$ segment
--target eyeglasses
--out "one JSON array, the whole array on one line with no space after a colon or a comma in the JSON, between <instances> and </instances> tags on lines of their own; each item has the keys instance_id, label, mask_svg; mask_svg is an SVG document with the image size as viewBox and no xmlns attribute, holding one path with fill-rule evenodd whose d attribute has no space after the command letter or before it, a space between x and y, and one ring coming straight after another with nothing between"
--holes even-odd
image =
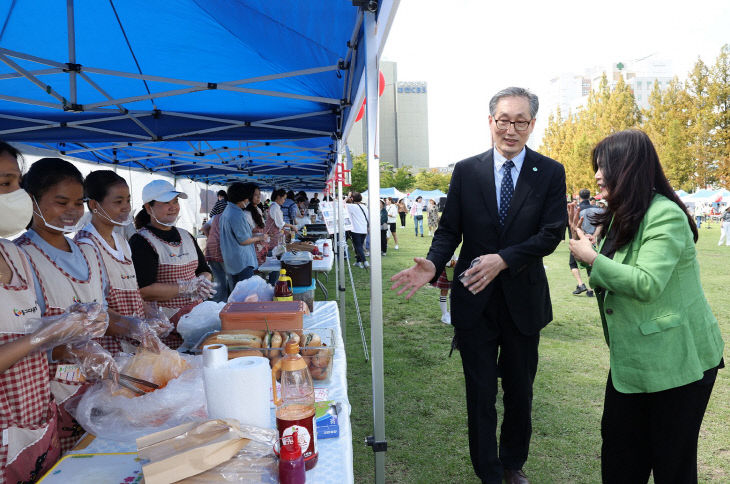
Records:
<instances>
[{"instance_id":1,"label":"eyeglasses","mask_svg":"<svg viewBox=\"0 0 730 484\"><path fill-rule=\"evenodd\" d=\"M503 120L495 120L495 124L498 130L508 130L511 124L513 125L516 131L526 131L528 128L532 120L526 121L518 121L514 122L507 120Z\"/></svg>"}]
</instances>

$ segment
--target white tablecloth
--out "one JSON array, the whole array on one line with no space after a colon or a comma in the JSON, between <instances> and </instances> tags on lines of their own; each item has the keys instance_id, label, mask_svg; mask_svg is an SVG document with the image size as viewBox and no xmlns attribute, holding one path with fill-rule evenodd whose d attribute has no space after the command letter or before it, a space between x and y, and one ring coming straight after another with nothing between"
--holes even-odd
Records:
<instances>
[{"instance_id":1,"label":"white tablecloth","mask_svg":"<svg viewBox=\"0 0 730 484\"><path fill-rule=\"evenodd\" d=\"M354 481L353 470L352 438L350 420L351 409L348 398L346 376L347 372L344 345L340 329L339 312L335 301L315 301L314 306L314 312L304 318L304 329L331 328L334 332L335 353L333 364L333 372L328 383L315 383L315 387L326 387L328 391L328 399L336 401L341 403L341 412L339 416L339 424L340 436L336 438L318 440L319 459L315 468L307 472L307 482L314 483L333 484L350 483ZM73 453L84 453L133 452L137 449L135 443L126 443L103 439L95 439L87 448Z\"/></svg>"},{"instance_id":2,"label":"white tablecloth","mask_svg":"<svg viewBox=\"0 0 730 484\"><path fill-rule=\"evenodd\" d=\"M329 272L333 268L334 257L331 253L329 257L325 257L321 260L312 260L312 272ZM264 263L257 270L260 272L268 272L279 271L281 268L281 262L273 257L268 257Z\"/></svg>"}]
</instances>

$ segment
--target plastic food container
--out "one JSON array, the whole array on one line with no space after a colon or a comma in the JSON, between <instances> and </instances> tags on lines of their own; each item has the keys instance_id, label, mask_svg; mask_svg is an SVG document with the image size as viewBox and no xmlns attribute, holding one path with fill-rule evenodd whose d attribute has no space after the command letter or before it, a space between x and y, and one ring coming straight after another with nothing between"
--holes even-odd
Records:
<instances>
[{"instance_id":1,"label":"plastic food container","mask_svg":"<svg viewBox=\"0 0 730 484\"><path fill-rule=\"evenodd\" d=\"M268 328L278 328L284 330L301 330L303 326L303 315L310 312L307 304L301 301L263 301L261 302L233 302L226 304L219 314L221 321L221 330L238 329L266 330Z\"/></svg>"}]
</instances>

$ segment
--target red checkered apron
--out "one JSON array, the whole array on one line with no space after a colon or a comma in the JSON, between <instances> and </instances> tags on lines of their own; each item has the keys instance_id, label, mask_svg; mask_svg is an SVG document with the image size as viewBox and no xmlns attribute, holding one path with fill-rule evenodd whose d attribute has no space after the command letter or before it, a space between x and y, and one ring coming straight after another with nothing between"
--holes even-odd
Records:
<instances>
[{"instance_id":1,"label":"red checkered apron","mask_svg":"<svg viewBox=\"0 0 730 484\"><path fill-rule=\"evenodd\" d=\"M60 267L27 236L24 235L14 241L26 253L40 283L46 309L43 316L51 316L63 314L69 306L77 302L104 302L101 267L99 259L93 247L86 245L79 247L87 265L89 275L86 280L76 279ZM62 453L71 449L83 434L83 430L63 406L70 397L81 394L86 388L84 382L76 378L70 380L59 375L59 363L49 363L51 380L50 387L58 406L58 426ZM117 338L108 336L94 339L113 355L123 350ZM69 244L75 243L69 240Z\"/></svg>"},{"instance_id":2,"label":"red checkered apron","mask_svg":"<svg viewBox=\"0 0 730 484\"><path fill-rule=\"evenodd\" d=\"M131 259L131 250L126 240L120 248L124 255L124 260L120 260L108 251L105 245L95 234L83 230L78 232L75 239L79 245L92 244L97 248L97 253L101 255L101 260L104 265L109 283L107 299L108 309L124 316L131 316L144 319L144 307L137 283L135 268Z\"/></svg>"},{"instance_id":3,"label":"red checkered apron","mask_svg":"<svg viewBox=\"0 0 730 484\"><path fill-rule=\"evenodd\" d=\"M267 253L278 245L281 237L282 237L281 229L274 223L273 217L270 216L266 218L263 233L269 236L269 242L256 243L256 249L257 259L260 265L264 263L266 258Z\"/></svg>"},{"instance_id":4,"label":"red checkered apron","mask_svg":"<svg viewBox=\"0 0 730 484\"><path fill-rule=\"evenodd\" d=\"M195 271L198 265L198 259L195 242L190 234L186 231L173 228L179 232L182 242L174 243L164 241L146 228L142 228L137 233L146 239L158 255L158 269L156 283L177 284L179 280L190 280L196 277ZM159 306L167 313L171 323L176 326L180 317L202 301L186 297L177 296L170 299L158 302ZM172 331L169 336L162 338L162 342L172 349L177 349L183 342L182 338L177 331Z\"/></svg>"},{"instance_id":5,"label":"red checkered apron","mask_svg":"<svg viewBox=\"0 0 730 484\"><path fill-rule=\"evenodd\" d=\"M0 449L0 482L33 482L39 478L58 460L60 453L57 426L56 406L50 392L48 374L48 362L45 353L36 352L28 355L0 374L0 428L2 432L2 445ZM13 277L9 285L0 284L0 346L26 335L25 323L27 319L40 317L30 268L25 257L16 246L6 240L0 240L0 251L13 271Z\"/></svg>"},{"instance_id":6,"label":"red checkered apron","mask_svg":"<svg viewBox=\"0 0 730 484\"><path fill-rule=\"evenodd\" d=\"M223 262L223 260L220 248L220 216L216 215L211 222L211 226L206 243L205 252L206 261Z\"/></svg>"}]
</instances>

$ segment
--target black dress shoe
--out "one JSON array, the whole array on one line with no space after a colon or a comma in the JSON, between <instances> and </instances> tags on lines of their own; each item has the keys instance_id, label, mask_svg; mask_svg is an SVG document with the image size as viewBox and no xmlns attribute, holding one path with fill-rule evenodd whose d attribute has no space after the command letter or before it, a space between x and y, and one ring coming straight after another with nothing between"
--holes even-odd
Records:
<instances>
[{"instance_id":1,"label":"black dress shoe","mask_svg":"<svg viewBox=\"0 0 730 484\"><path fill-rule=\"evenodd\" d=\"M525 474L522 470L516 470L504 469L504 482L508 484L530 484Z\"/></svg>"},{"instance_id":2,"label":"black dress shoe","mask_svg":"<svg viewBox=\"0 0 730 484\"><path fill-rule=\"evenodd\" d=\"M589 297L594 297L594 291L590 290L587 290L586 294L588 298Z\"/></svg>"},{"instance_id":3,"label":"black dress shoe","mask_svg":"<svg viewBox=\"0 0 730 484\"><path fill-rule=\"evenodd\" d=\"M587 291L585 284L581 284L581 285L576 286L576 288L572 293L572 294L577 295Z\"/></svg>"}]
</instances>

